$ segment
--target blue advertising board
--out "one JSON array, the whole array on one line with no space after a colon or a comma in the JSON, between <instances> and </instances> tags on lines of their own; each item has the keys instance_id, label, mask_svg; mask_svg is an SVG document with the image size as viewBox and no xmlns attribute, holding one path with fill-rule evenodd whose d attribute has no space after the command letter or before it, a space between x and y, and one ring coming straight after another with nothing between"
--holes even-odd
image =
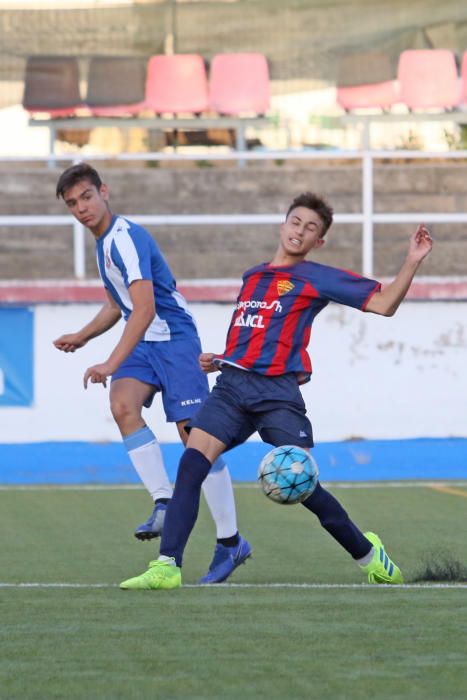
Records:
<instances>
[{"instance_id":1,"label":"blue advertising board","mask_svg":"<svg viewBox=\"0 0 467 700\"><path fill-rule=\"evenodd\" d=\"M466 481L467 477L467 438L420 438L403 440L366 440L318 443L313 451L320 470L320 477L323 482L373 482L419 480L429 481L458 480ZM42 443L0 444L0 485L55 484L141 484L122 442L100 443L78 442L40 442ZM226 453L226 460L234 482L252 482L256 481L259 462L272 446L264 443L250 441ZM181 443L164 443L161 446L170 480L175 480L179 460L184 450Z\"/></svg>"},{"instance_id":2,"label":"blue advertising board","mask_svg":"<svg viewBox=\"0 0 467 700\"><path fill-rule=\"evenodd\" d=\"M21 307L6 307L0 309L0 406L31 406L34 399L34 381L33 358L34 330L34 314L29 308Z\"/></svg>"}]
</instances>

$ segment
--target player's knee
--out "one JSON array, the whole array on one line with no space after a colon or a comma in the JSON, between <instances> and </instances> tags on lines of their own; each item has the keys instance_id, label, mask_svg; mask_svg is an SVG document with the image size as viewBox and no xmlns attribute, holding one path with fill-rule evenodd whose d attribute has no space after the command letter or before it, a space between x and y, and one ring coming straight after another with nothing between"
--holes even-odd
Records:
<instances>
[{"instance_id":1,"label":"player's knee","mask_svg":"<svg viewBox=\"0 0 467 700\"><path fill-rule=\"evenodd\" d=\"M139 412L132 403L123 397L113 397L110 402L110 406L113 417L117 424L121 426L133 418L138 416Z\"/></svg>"},{"instance_id":2,"label":"player's knee","mask_svg":"<svg viewBox=\"0 0 467 700\"><path fill-rule=\"evenodd\" d=\"M193 448L187 448L184 452L180 460L177 476L177 484L182 482L192 484L201 485L209 472L212 463L199 451Z\"/></svg>"}]
</instances>

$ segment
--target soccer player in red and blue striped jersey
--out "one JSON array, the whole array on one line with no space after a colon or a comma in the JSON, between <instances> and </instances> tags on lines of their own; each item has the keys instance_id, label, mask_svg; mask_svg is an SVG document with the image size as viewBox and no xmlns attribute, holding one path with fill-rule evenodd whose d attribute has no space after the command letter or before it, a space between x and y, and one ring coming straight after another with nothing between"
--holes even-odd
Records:
<instances>
[{"instance_id":1,"label":"soccer player in red and blue striped jersey","mask_svg":"<svg viewBox=\"0 0 467 700\"><path fill-rule=\"evenodd\" d=\"M181 459L173 497L168 508L158 560L153 562L145 573L122 583L121 588L175 588L181 585L181 567L184 548L197 517L201 484L212 463L222 452L243 442L257 430L264 441L277 446L291 444L308 449L313 446L312 429L298 385L310 379L311 363L307 350L314 318L330 301L386 316L393 315L406 295L418 267L431 250L433 241L424 225L419 225L410 240L406 259L394 280L384 287L378 282L351 272L305 260L309 252L318 250L324 243L324 237L332 222L333 213L326 201L312 193L304 193L293 201L281 226L279 245L271 262L259 265L246 272L228 332L225 351L221 354L203 353L199 359L204 372L221 370L215 386L190 423L191 430L186 449ZM362 533L337 500L318 483L314 492L302 504L317 516L321 524L360 566L370 583L403 583L402 573L386 553L379 537L373 533ZM219 565L215 557L210 567L216 569ZM210 584L209 572L201 582Z\"/></svg>"},{"instance_id":2,"label":"soccer player in red and blue striped jersey","mask_svg":"<svg viewBox=\"0 0 467 700\"><path fill-rule=\"evenodd\" d=\"M269 376L275 376L292 372L297 374L300 383L308 381L311 371L311 363L307 350L314 318L331 300L336 302L364 310L372 295L380 289L380 284L356 274L308 261L302 261L296 264L280 264L264 263L249 270L243 275L243 284L228 332L225 352L213 361L219 365L226 363Z\"/></svg>"}]
</instances>

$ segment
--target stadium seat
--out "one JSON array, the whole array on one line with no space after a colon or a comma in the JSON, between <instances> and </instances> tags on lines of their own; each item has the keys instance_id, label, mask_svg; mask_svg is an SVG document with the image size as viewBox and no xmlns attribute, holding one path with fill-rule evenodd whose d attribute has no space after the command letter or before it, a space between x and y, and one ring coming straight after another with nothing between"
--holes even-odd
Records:
<instances>
[{"instance_id":1,"label":"stadium seat","mask_svg":"<svg viewBox=\"0 0 467 700\"><path fill-rule=\"evenodd\" d=\"M264 115L270 107L270 92L269 73L267 61L264 55L259 53L226 53L213 56L210 71L210 84L209 103L211 109L223 115L238 115L249 113L256 115Z\"/></svg>"},{"instance_id":2,"label":"stadium seat","mask_svg":"<svg viewBox=\"0 0 467 700\"><path fill-rule=\"evenodd\" d=\"M352 54L341 57L338 67L337 88L336 95L337 103L346 111L376 108L383 110L387 110L398 101L398 86L389 57L385 54L377 52Z\"/></svg>"},{"instance_id":3,"label":"stadium seat","mask_svg":"<svg viewBox=\"0 0 467 700\"><path fill-rule=\"evenodd\" d=\"M465 51L463 55L461 66L461 73L462 95L462 101L464 105L467 105L467 51Z\"/></svg>"},{"instance_id":4,"label":"stadium seat","mask_svg":"<svg viewBox=\"0 0 467 700\"><path fill-rule=\"evenodd\" d=\"M76 109L83 106L80 94L79 83L79 66L76 58L68 56L32 56L27 59L22 106L33 115L37 113L46 113L51 117L64 117L73 115Z\"/></svg>"},{"instance_id":5,"label":"stadium seat","mask_svg":"<svg viewBox=\"0 0 467 700\"><path fill-rule=\"evenodd\" d=\"M203 59L200 55L190 54L179 54L177 55L158 55L151 57L149 61L146 85L146 107L157 114L168 113L176 114L183 113L191 113L198 114L204 112L208 105L208 87L206 71Z\"/></svg>"},{"instance_id":6,"label":"stadium seat","mask_svg":"<svg viewBox=\"0 0 467 700\"><path fill-rule=\"evenodd\" d=\"M398 93L396 81L386 81L381 83L344 87L337 87L337 103L346 111L350 111L360 109L365 109L378 108L382 110L387 110L398 101Z\"/></svg>"},{"instance_id":7,"label":"stadium seat","mask_svg":"<svg viewBox=\"0 0 467 700\"><path fill-rule=\"evenodd\" d=\"M146 61L136 57L101 56L92 58L89 65L86 103L94 116L123 116L137 114L145 108Z\"/></svg>"},{"instance_id":8,"label":"stadium seat","mask_svg":"<svg viewBox=\"0 0 467 700\"><path fill-rule=\"evenodd\" d=\"M453 108L460 104L461 96L461 87L454 55L452 51L443 49L404 50L399 56L398 74L401 100L410 110L436 108L445 110Z\"/></svg>"}]
</instances>

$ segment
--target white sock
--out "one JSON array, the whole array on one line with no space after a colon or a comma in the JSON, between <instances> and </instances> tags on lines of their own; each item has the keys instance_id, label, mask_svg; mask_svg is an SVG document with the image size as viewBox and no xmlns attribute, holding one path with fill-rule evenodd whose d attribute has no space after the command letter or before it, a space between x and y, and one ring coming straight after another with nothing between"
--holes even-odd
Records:
<instances>
[{"instance_id":1,"label":"white sock","mask_svg":"<svg viewBox=\"0 0 467 700\"><path fill-rule=\"evenodd\" d=\"M171 498L173 490L168 478L160 446L155 436L146 425L145 427L124 438L123 441L131 461L140 478L153 500L157 498Z\"/></svg>"},{"instance_id":2,"label":"white sock","mask_svg":"<svg viewBox=\"0 0 467 700\"><path fill-rule=\"evenodd\" d=\"M175 566L176 566L175 560L173 557L169 557L164 555L159 555L158 560L170 565Z\"/></svg>"},{"instance_id":3,"label":"white sock","mask_svg":"<svg viewBox=\"0 0 467 700\"><path fill-rule=\"evenodd\" d=\"M216 526L217 539L231 537L237 533L237 526L236 509L232 483L229 471L223 460L219 458L214 464L203 483L202 487L205 498Z\"/></svg>"},{"instance_id":4,"label":"white sock","mask_svg":"<svg viewBox=\"0 0 467 700\"><path fill-rule=\"evenodd\" d=\"M369 553L360 559L356 559L356 563L361 566L365 566L368 565L371 561L373 557L374 551L374 547L372 547Z\"/></svg>"}]
</instances>

